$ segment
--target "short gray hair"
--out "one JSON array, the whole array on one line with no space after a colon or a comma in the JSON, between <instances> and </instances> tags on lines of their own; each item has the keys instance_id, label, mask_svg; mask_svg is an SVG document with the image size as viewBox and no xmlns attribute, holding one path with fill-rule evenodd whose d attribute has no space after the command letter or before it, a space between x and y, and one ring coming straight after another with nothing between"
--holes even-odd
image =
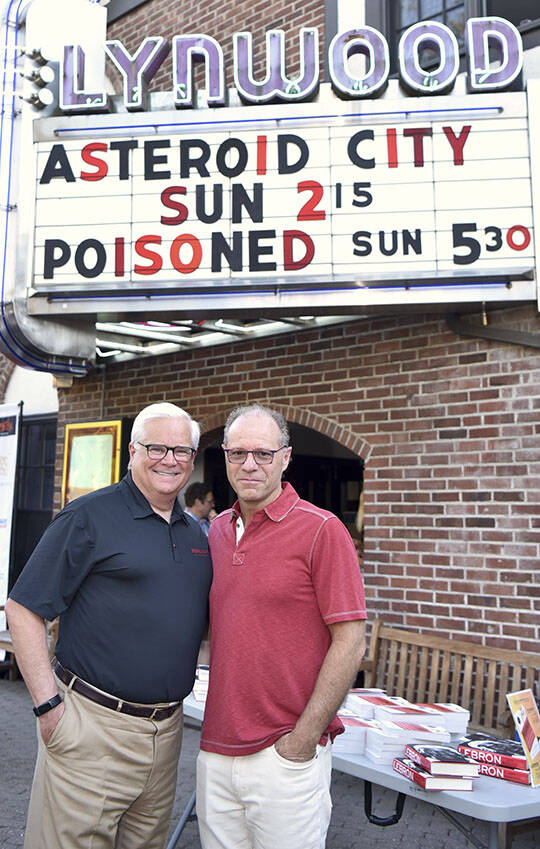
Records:
<instances>
[{"instance_id":1,"label":"short gray hair","mask_svg":"<svg viewBox=\"0 0 540 849\"><path fill-rule=\"evenodd\" d=\"M274 409L256 403L251 405L237 407L229 414L225 423L223 441L227 445L229 431L233 423L240 417L244 415L266 415L273 419L280 431L281 437L281 447L288 447L290 442L290 437L287 423L283 415Z\"/></svg>"},{"instance_id":2,"label":"short gray hair","mask_svg":"<svg viewBox=\"0 0 540 849\"><path fill-rule=\"evenodd\" d=\"M133 444L144 441L144 435L146 427L146 423L151 420L159 418L185 418L189 423L191 434L191 447L197 450L200 437L200 426L185 410L169 402L160 402L151 404L142 409L136 417L133 423L130 441Z\"/></svg>"}]
</instances>

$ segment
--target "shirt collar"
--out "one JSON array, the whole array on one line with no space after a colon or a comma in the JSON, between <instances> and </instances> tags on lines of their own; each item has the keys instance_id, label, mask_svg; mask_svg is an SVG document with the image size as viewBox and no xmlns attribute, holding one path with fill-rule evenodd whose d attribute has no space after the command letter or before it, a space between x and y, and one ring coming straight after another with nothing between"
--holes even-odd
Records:
<instances>
[{"instance_id":1,"label":"shirt collar","mask_svg":"<svg viewBox=\"0 0 540 849\"><path fill-rule=\"evenodd\" d=\"M132 477L131 471L129 469L120 483L120 490L134 518L145 518L151 515L157 515L142 492L136 485ZM180 518L186 525L188 521L176 498L175 500L171 514L171 524Z\"/></svg>"},{"instance_id":2,"label":"shirt collar","mask_svg":"<svg viewBox=\"0 0 540 849\"><path fill-rule=\"evenodd\" d=\"M290 483L286 482L282 482L282 490L280 495L272 502L260 511L256 511L255 516L263 512L273 521L278 522L285 518L298 502L300 498ZM242 516L238 499L231 509L231 521L236 521L238 517Z\"/></svg>"}]
</instances>

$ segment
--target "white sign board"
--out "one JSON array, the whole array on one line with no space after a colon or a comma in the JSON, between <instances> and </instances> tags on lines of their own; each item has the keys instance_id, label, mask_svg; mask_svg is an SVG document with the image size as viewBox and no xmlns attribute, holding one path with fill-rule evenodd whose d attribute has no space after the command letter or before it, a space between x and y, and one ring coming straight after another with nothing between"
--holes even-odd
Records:
<instances>
[{"instance_id":1,"label":"white sign board","mask_svg":"<svg viewBox=\"0 0 540 849\"><path fill-rule=\"evenodd\" d=\"M405 101L343 104L343 114L317 115L313 103L291 121L291 107L273 119L266 108L264 121L246 117L246 110L222 110L225 120L185 124L171 113L152 113L152 129L127 114L118 133L119 116L102 116L100 132L86 132L81 119L77 128L61 119L47 119L52 139L36 142L36 191L33 288L36 293L177 290L268 286L269 279L296 286L324 283L328 291L347 280L362 285L377 280L490 281L490 275L517 275L534 270L535 258L526 94L517 92L456 98L418 98L412 111L405 111Z\"/></svg>"},{"instance_id":2,"label":"white sign board","mask_svg":"<svg viewBox=\"0 0 540 849\"><path fill-rule=\"evenodd\" d=\"M0 604L4 606L7 596L11 546L12 519L13 517L19 422L19 409L17 405L6 404L0 406ZM0 612L0 630L5 628L5 614ZM0 652L1 660L5 652Z\"/></svg>"}]
</instances>

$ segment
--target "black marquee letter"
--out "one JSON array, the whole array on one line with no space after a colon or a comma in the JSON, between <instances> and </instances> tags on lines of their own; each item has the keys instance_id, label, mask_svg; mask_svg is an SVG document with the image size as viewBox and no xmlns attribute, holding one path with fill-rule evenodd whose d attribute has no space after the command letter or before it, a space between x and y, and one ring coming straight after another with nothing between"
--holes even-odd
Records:
<instances>
[{"instance_id":1,"label":"black marquee letter","mask_svg":"<svg viewBox=\"0 0 540 849\"><path fill-rule=\"evenodd\" d=\"M71 255L71 251L68 243L60 239L46 239L44 246L44 279L53 279L55 268L59 268L65 265L69 260ZM58 247L60 251L60 255L55 258L55 251Z\"/></svg>"},{"instance_id":2,"label":"black marquee letter","mask_svg":"<svg viewBox=\"0 0 540 849\"><path fill-rule=\"evenodd\" d=\"M201 177L209 177L209 172L206 165L210 157L210 146L204 141L200 139L180 140L180 176L183 178L189 178L191 169L195 168ZM201 154L197 157L191 157L191 148L199 148Z\"/></svg>"},{"instance_id":3,"label":"black marquee letter","mask_svg":"<svg viewBox=\"0 0 540 849\"><path fill-rule=\"evenodd\" d=\"M223 234L219 232L212 233L212 272L222 272L222 256L225 260L232 271L243 271L242 252L242 231L233 231L232 236L232 245L229 244Z\"/></svg>"},{"instance_id":4,"label":"black marquee letter","mask_svg":"<svg viewBox=\"0 0 540 849\"><path fill-rule=\"evenodd\" d=\"M294 173L302 169L307 163L309 156L309 149L307 144L301 137L290 134L278 135L278 174L287 174ZM300 156L295 163L290 164L288 160L288 147L290 143L296 145L300 152Z\"/></svg>"},{"instance_id":5,"label":"black marquee letter","mask_svg":"<svg viewBox=\"0 0 540 849\"><path fill-rule=\"evenodd\" d=\"M216 164L221 174L229 178L236 177L245 170L248 159L248 153L245 143L236 138L230 138L222 143L217 151L216 160ZM228 166L226 163L226 157L230 150L237 150L237 161L236 165Z\"/></svg>"},{"instance_id":6,"label":"black marquee letter","mask_svg":"<svg viewBox=\"0 0 540 849\"><path fill-rule=\"evenodd\" d=\"M120 141L115 141L110 143L110 151L117 150L119 151L119 180L125 180L129 179L129 151L138 147L138 140L122 140Z\"/></svg>"},{"instance_id":7,"label":"black marquee letter","mask_svg":"<svg viewBox=\"0 0 540 849\"><path fill-rule=\"evenodd\" d=\"M70 165L68 157L63 144L54 144L51 149L48 159L40 179L40 184L49 184L52 178L63 178L68 182L75 182L75 176Z\"/></svg>"},{"instance_id":8,"label":"black marquee letter","mask_svg":"<svg viewBox=\"0 0 540 849\"><path fill-rule=\"evenodd\" d=\"M361 168L368 169L375 168L375 158L365 159L360 156L357 149L359 142L365 139L369 139L374 140L374 131L369 129L368 129L357 132L349 141L347 150L350 161L355 165Z\"/></svg>"},{"instance_id":9,"label":"black marquee letter","mask_svg":"<svg viewBox=\"0 0 540 849\"><path fill-rule=\"evenodd\" d=\"M144 179L149 180L170 179L171 175L170 170L156 171L155 166L159 164L167 164L167 155L157 156L155 150L159 149L170 148L170 140L164 139L147 141L144 144Z\"/></svg>"},{"instance_id":10,"label":"black marquee letter","mask_svg":"<svg viewBox=\"0 0 540 849\"><path fill-rule=\"evenodd\" d=\"M75 252L75 265L77 270L80 275L86 278L92 278L96 277L103 272L106 261L106 252L102 243L95 239L87 239L80 243ZM96 261L94 266L90 267L85 264L85 252L90 249L96 250Z\"/></svg>"},{"instance_id":11,"label":"black marquee letter","mask_svg":"<svg viewBox=\"0 0 540 849\"><path fill-rule=\"evenodd\" d=\"M249 270L261 272L266 271L275 271L277 267L276 262L261 262L261 255L273 255L273 246L260 244L261 239L274 239L276 235L276 230L259 230L257 231L250 231L248 235L249 253Z\"/></svg>"}]
</instances>

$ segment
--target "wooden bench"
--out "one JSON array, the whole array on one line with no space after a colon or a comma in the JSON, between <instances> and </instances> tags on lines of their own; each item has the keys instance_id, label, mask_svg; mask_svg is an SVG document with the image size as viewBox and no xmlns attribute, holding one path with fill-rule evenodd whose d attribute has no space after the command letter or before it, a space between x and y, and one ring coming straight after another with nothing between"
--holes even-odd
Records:
<instances>
[{"instance_id":1,"label":"wooden bench","mask_svg":"<svg viewBox=\"0 0 540 849\"><path fill-rule=\"evenodd\" d=\"M381 687L390 695L402 696L415 703L454 702L471 711L470 728L503 737L514 737L514 725L506 700L506 693L531 688L536 698L540 697L540 658L535 654L498 648L385 626L378 618L374 623L369 644L369 653L359 668L364 671L364 683L366 687ZM540 828L540 819L503 826L499 839L499 846L509 849L514 833Z\"/></svg>"},{"instance_id":2,"label":"wooden bench","mask_svg":"<svg viewBox=\"0 0 540 849\"><path fill-rule=\"evenodd\" d=\"M365 687L382 687L389 695L402 696L413 702L451 702L459 704L471 711L471 724L473 729L504 736L513 736L514 729L506 699L506 693L529 688L538 696L540 677L539 657L535 654L492 647L384 626L379 618L374 623L369 646L369 653L361 667L365 674Z\"/></svg>"}]
</instances>

